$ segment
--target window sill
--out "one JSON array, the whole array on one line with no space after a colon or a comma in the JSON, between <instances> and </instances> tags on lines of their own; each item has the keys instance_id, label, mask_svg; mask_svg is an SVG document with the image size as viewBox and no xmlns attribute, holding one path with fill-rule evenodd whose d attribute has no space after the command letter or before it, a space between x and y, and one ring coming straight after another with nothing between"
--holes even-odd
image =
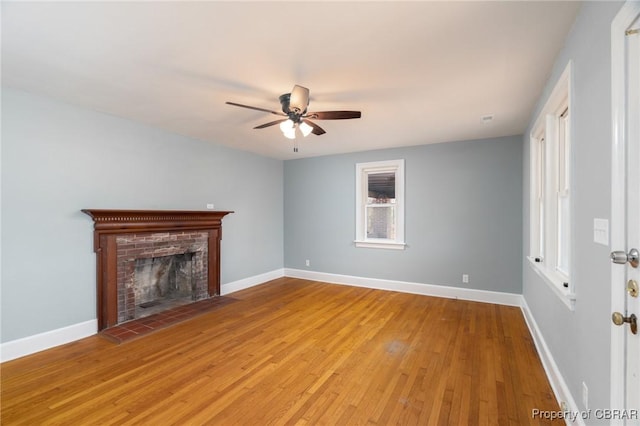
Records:
<instances>
[{"instance_id":1,"label":"window sill","mask_svg":"<svg viewBox=\"0 0 640 426\"><path fill-rule=\"evenodd\" d=\"M375 241L371 240L356 240L354 242L356 247L365 248L379 248L383 249L404 250L407 244L401 243L400 242L379 240Z\"/></svg>"},{"instance_id":2,"label":"window sill","mask_svg":"<svg viewBox=\"0 0 640 426\"><path fill-rule=\"evenodd\" d=\"M576 295L568 289L564 288L562 278L556 273L547 268L540 263L536 262L533 257L527 256L529 263L529 265L542 279L551 289L558 298L571 310L575 310Z\"/></svg>"}]
</instances>

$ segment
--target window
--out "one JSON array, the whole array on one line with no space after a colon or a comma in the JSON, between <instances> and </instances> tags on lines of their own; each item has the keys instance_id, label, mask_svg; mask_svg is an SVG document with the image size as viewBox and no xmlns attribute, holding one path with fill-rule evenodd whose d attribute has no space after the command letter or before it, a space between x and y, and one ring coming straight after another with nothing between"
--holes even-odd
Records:
<instances>
[{"instance_id":1,"label":"window","mask_svg":"<svg viewBox=\"0 0 640 426\"><path fill-rule=\"evenodd\" d=\"M379 162L361 163L356 164L356 238L355 243L357 247L400 249L404 249L404 160L380 161Z\"/></svg>"},{"instance_id":2,"label":"window","mask_svg":"<svg viewBox=\"0 0 640 426\"><path fill-rule=\"evenodd\" d=\"M569 64L560 78L534 125L530 137L530 239L529 260L536 271L564 302L572 309L575 298L571 278L571 213L570 209L571 201L570 163L571 155L571 131L570 86L571 64Z\"/></svg>"}]
</instances>

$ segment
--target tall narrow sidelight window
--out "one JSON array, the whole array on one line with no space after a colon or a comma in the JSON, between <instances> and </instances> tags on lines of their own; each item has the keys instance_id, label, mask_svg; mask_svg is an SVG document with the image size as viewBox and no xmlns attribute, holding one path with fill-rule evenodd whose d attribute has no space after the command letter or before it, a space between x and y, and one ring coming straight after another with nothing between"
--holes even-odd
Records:
<instances>
[{"instance_id":1,"label":"tall narrow sidelight window","mask_svg":"<svg viewBox=\"0 0 640 426\"><path fill-rule=\"evenodd\" d=\"M571 278L571 117L570 93L571 79L571 64L569 64L560 78L534 125L530 137L530 244L529 259L534 268L543 279L568 306L572 307L575 300L573 284Z\"/></svg>"},{"instance_id":2,"label":"tall narrow sidelight window","mask_svg":"<svg viewBox=\"0 0 640 426\"><path fill-rule=\"evenodd\" d=\"M404 249L404 160L387 161L364 163L357 163L356 168L356 238L355 243L357 247Z\"/></svg>"}]
</instances>

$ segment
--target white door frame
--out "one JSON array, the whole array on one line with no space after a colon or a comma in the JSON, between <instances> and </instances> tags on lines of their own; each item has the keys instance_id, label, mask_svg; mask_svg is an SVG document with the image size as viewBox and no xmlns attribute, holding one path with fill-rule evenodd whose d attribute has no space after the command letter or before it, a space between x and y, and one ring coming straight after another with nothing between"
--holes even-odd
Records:
<instances>
[{"instance_id":1,"label":"white door frame","mask_svg":"<svg viewBox=\"0 0 640 426\"><path fill-rule=\"evenodd\" d=\"M611 190L611 232L610 249L615 250L626 250L625 208L626 180L626 147L627 143L625 128L626 103L625 64L625 31L633 22L640 12L640 2L627 0L612 22L611 30L612 74L612 163ZM625 361L625 335L628 331L628 327L616 327L612 325L611 330L611 347L610 392L612 409L625 409L624 395L625 379L624 365ZM625 270L618 265L611 265L611 306L612 312L625 312L625 300L626 294L624 286Z\"/></svg>"}]
</instances>

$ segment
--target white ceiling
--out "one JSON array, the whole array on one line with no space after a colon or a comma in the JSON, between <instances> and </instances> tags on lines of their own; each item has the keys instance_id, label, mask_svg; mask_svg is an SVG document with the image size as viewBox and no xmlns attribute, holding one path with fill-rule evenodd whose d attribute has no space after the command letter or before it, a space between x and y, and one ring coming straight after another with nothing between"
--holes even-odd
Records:
<instances>
[{"instance_id":1,"label":"white ceiling","mask_svg":"<svg viewBox=\"0 0 640 426\"><path fill-rule=\"evenodd\" d=\"M181 134L280 159L519 134L523 132L555 58L576 15L580 3L547 1L471 2L67 2L2 2L2 85L44 95ZM316 121L328 134L300 139L300 152L293 154L291 141L284 138L277 126L255 131L252 127L278 118L271 114L225 105L226 100L279 111L278 96L291 90L295 83L311 88L309 111L362 110L362 119ZM484 125L480 117L492 114L495 120Z\"/></svg>"}]
</instances>

